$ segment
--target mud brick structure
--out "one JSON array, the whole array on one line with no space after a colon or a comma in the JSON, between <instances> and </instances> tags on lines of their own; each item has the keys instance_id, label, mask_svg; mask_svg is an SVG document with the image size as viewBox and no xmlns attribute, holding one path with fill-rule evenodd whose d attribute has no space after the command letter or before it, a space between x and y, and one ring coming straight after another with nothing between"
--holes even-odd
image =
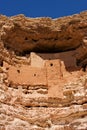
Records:
<instances>
[{"instance_id":1,"label":"mud brick structure","mask_svg":"<svg viewBox=\"0 0 87 130\"><path fill-rule=\"evenodd\" d=\"M12 17L7 17L0 14L0 130L87 130L87 67L86 69L87 63L87 11L74 15L60 18L56 19L52 19L48 17L40 18L28 18L23 15L14 16Z\"/></svg>"}]
</instances>

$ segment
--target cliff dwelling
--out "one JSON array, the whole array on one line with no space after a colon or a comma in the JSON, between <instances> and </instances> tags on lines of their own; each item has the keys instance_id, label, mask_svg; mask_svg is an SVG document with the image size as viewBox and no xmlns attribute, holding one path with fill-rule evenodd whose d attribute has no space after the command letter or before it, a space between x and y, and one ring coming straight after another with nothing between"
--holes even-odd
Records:
<instances>
[{"instance_id":1,"label":"cliff dwelling","mask_svg":"<svg viewBox=\"0 0 87 130\"><path fill-rule=\"evenodd\" d=\"M86 66L87 64L87 11L79 14L74 15L56 19L52 19L47 17L45 18L28 18L23 15L14 16L9 18L0 14L0 130L16 130L78 130L87 130L87 70Z\"/></svg>"},{"instance_id":2,"label":"cliff dwelling","mask_svg":"<svg viewBox=\"0 0 87 130\"><path fill-rule=\"evenodd\" d=\"M51 89L53 96L57 97L61 95L62 97L62 89L64 84L62 83L68 82L70 80L74 81L73 80L73 76L77 78L80 75L78 74L81 69L81 67L78 67L76 64L76 59L74 55L76 54L76 52L70 51L69 52L55 53L37 53L31 52L29 58L28 56L29 61L28 62L30 63L24 64L17 64L16 66L12 65L7 64L9 63L4 62L3 65L6 69L7 67L8 79L11 86L11 84L18 85L22 85L35 86L37 85L42 86L40 85L48 87L48 94L50 97ZM61 93L57 92L57 96L55 92L56 91L58 90L59 92L61 89ZM54 93L53 91L54 89Z\"/></svg>"}]
</instances>

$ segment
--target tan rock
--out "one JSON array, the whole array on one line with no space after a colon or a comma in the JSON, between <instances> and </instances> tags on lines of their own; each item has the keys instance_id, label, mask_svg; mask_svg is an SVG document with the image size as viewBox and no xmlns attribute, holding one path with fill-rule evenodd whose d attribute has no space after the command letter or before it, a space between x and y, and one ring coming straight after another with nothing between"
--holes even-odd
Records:
<instances>
[{"instance_id":1,"label":"tan rock","mask_svg":"<svg viewBox=\"0 0 87 130\"><path fill-rule=\"evenodd\" d=\"M87 12L82 12L82 13L70 16L57 19L45 18L27 18L23 15L16 16L7 18L6 16L1 15L0 18L0 130L87 130L87 71L86 67L87 63L87 18Z\"/></svg>"}]
</instances>

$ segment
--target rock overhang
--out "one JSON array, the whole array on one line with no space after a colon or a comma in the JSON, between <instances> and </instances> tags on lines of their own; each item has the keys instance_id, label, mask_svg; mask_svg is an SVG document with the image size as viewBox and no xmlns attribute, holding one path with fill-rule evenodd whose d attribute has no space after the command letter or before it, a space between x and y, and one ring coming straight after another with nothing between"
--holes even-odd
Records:
<instances>
[{"instance_id":1,"label":"rock overhang","mask_svg":"<svg viewBox=\"0 0 87 130\"><path fill-rule=\"evenodd\" d=\"M82 43L83 42L83 38L87 35L87 22L86 20L87 12L84 12L77 15L71 16L66 17L57 19L45 18L26 18L25 16L21 15L16 16L8 18L8 19L4 25L2 27L1 40L6 48L11 51L13 51L18 55L25 55L28 53L33 52L48 53L61 52L75 49L79 47Z\"/></svg>"},{"instance_id":2,"label":"rock overhang","mask_svg":"<svg viewBox=\"0 0 87 130\"><path fill-rule=\"evenodd\" d=\"M37 18L33 19L29 18L26 18L22 15L20 15L8 18L4 16L0 16L0 77L0 128L3 129L36 129L62 129L66 130L71 129L75 130L80 129L86 129L87 127L87 82L87 71L85 67L87 64L87 41L86 37L87 27L86 28L87 22L87 12L83 12L78 15L71 16L53 20L49 18ZM34 52L31 53L31 51L37 51L29 48L30 43L34 45L38 45L39 47L37 50L38 53ZM56 40L55 44L57 44L57 53L54 53L53 49L55 40ZM84 71L82 71L82 67L84 67ZM77 66L76 63L79 65L81 66Z\"/></svg>"}]
</instances>

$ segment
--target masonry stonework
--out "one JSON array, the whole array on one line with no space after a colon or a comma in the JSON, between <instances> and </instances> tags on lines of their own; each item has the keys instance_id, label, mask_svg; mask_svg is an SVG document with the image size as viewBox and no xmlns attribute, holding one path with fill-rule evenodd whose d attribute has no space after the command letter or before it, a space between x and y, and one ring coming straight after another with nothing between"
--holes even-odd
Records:
<instances>
[{"instance_id":1,"label":"masonry stonework","mask_svg":"<svg viewBox=\"0 0 87 130\"><path fill-rule=\"evenodd\" d=\"M23 15L14 16L9 18L0 14L0 130L87 130L87 66L87 11L75 15L61 18L57 19L45 18L27 18Z\"/></svg>"}]
</instances>

